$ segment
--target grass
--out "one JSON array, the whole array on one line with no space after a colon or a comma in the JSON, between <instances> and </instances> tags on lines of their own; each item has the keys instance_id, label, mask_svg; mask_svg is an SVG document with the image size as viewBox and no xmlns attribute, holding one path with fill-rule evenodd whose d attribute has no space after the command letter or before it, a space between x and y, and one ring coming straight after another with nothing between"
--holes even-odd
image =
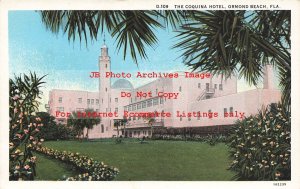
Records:
<instances>
[{"instance_id":1,"label":"grass","mask_svg":"<svg viewBox=\"0 0 300 189\"><path fill-rule=\"evenodd\" d=\"M226 170L229 164L228 155L228 149L226 145L221 143L214 146L211 146L205 143L178 141L150 141L146 144L141 144L136 140L127 140L120 144L115 144L114 140L105 140L85 142L73 141L54 141L44 142L44 146L50 147L61 151L65 150L74 152L78 152L82 154L104 162L104 163L118 168L120 172L116 179L122 181L128 181L132 180L139 181L147 180L188 181L206 181L229 180L233 177L233 172ZM47 159L43 156L39 156L40 161L37 166L37 170L38 178L44 180L54 180L62 175L69 175L69 172L63 172L71 170L54 161ZM61 170L55 170L59 168ZM56 166L54 171L55 164Z\"/></svg>"},{"instance_id":2,"label":"grass","mask_svg":"<svg viewBox=\"0 0 300 189\"><path fill-rule=\"evenodd\" d=\"M60 161L50 158L44 155L41 155L37 153L33 154L36 156L37 156L37 160L38 160L36 168L37 175L35 178L35 180L58 180L63 178L63 176L67 177L74 176L74 174L81 174L75 170L74 169L74 168L69 165L65 164Z\"/></svg>"}]
</instances>

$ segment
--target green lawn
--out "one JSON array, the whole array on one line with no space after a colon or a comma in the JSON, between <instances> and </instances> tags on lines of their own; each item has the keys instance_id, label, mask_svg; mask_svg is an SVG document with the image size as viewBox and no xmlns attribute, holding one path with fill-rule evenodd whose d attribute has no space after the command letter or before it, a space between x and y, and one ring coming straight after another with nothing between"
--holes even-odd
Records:
<instances>
[{"instance_id":1,"label":"green lawn","mask_svg":"<svg viewBox=\"0 0 300 189\"><path fill-rule=\"evenodd\" d=\"M89 142L69 141L54 141L44 142L44 146L50 147L61 151L66 150L80 153L101 161L107 164L118 168L120 173L115 180L127 181L132 180L138 181L147 180L153 180L182 181L197 180L201 181L228 180L232 179L233 173L227 170L229 164L228 155L228 147L224 144L219 144L212 146L205 143L178 141L151 141L147 144L141 144L136 140L127 140L121 144L116 144L111 140L93 141ZM61 175L70 175L71 169L67 166L40 155L37 171L38 179L43 180L54 180L61 177Z\"/></svg>"},{"instance_id":2,"label":"green lawn","mask_svg":"<svg viewBox=\"0 0 300 189\"><path fill-rule=\"evenodd\" d=\"M67 177L74 176L74 174L81 174L78 172L71 166L61 162L61 161L50 158L44 155L41 155L37 153L33 154L36 155L38 160L36 169L37 175L35 178L37 180L54 180L63 179L63 176Z\"/></svg>"}]
</instances>

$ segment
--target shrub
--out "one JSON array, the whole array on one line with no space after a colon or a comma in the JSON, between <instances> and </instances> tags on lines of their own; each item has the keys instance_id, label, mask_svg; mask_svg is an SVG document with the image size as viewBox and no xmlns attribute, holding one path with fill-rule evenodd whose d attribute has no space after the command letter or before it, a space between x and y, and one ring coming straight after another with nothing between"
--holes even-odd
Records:
<instances>
[{"instance_id":1,"label":"shrub","mask_svg":"<svg viewBox=\"0 0 300 189\"><path fill-rule=\"evenodd\" d=\"M63 140L74 139L76 135L76 133L74 132L72 127L58 123L58 125L55 121L55 117L46 112L37 112L36 115L42 119L43 126L40 131L38 135L41 138L45 139L46 141L51 140L58 140L56 139Z\"/></svg>"},{"instance_id":2,"label":"shrub","mask_svg":"<svg viewBox=\"0 0 300 189\"><path fill-rule=\"evenodd\" d=\"M158 134L156 134L152 136L153 141L154 140L167 140L184 141L192 141L205 142L211 145L216 145L214 144L218 143L222 142L223 143L227 141L227 136L225 135L220 134L210 135L204 135L206 136L200 135L196 135L188 136L180 135L162 134L164 135Z\"/></svg>"},{"instance_id":3,"label":"shrub","mask_svg":"<svg viewBox=\"0 0 300 189\"><path fill-rule=\"evenodd\" d=\"M254 116L250 116L241 121L238 121L236 126L232 128L231 135L228 143L231 148L231 156L233 159L230 169L238 173L233 179L242 180L291 180L291 167L290 124L291 124L290 113L280 104L273 104L264 109Z\"/></svg>"},{"instance_id":4,"label":"shrub","mask_svg":"<svg viewBox=\"0 0 300 189\"><path fill-rule=\"evenodd\" d=\"M35 167L36 157L32 153L32 147L37 143L39 143L36 136L40 130L43 125L40 117L34 115L37 110L39 103L37 100L40 96L41 93L39 89L44 82L41 81L43 77L39 78L34 73L30 73L29 77L25 74L10 80L9 81L10 92L9 97L9 180L33 180L35 175Z\"/></svg>"},{"instance_id":5,"label":"shrub","mask_svg":"<svg viewBox=\"0 0 300 189\"><path fill-rule=\"evenodd\" d=\"M83 173L76 176L67 178L64 180L73 181L79 180L82 181L88 181L113 180L119 172L117 168L109 167L102 162L100 162L86 156L81 155L78 153L69 152L63 151L63 152L49 148L37 145L34 148L35 151L56 159L60 160L75 167L78 171L82 172Z\"/></svg>"}]
</instances>

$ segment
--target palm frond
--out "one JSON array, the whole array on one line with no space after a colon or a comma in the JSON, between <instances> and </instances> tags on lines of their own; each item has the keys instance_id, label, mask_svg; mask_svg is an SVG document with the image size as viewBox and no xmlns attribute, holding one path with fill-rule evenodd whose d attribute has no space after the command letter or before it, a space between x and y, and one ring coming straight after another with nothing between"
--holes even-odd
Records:
<instances>
[{"instance_id":1,"label":"palm frond","mask_svg":"<svg viewBox=\"0 0 300 189\"><path fill-rule=\"evenodd\" d=\"M226 77L237 72L240 76L245 78L251 84L256 85L263 75L262 69L264 65L271 64L284 70L289 73L291 63L290 54L290 11L198 11L194 11L192 16L189 17L187 24L183 24L178 33L177 37L180 41L172 47L180 49L186 65L190 66L194 70L209 71L213 73L223 73ZM291 81L288 78L284 81ZM289 85L282 84L284 87ZM284 93L288 90L283 90Z\"/></svg>"},{"instance_id":2,"label":"palm frond","mask_svg":"<svg viewBox=\"0 0 300 189\"><path fill-rule=\"evenodd\" d=\"M118 51L124 46L123 55L123 59L127 58L126 57L128 47L131 51L131 56L137 64L137 51L142 58L147 58L145 50L145 45L151 46L157 43L157 38L153 30L156 28L160 28L163 27L162 24L155 20L155 15L158 14L154 11L123 11L124 19L120 21L112 31L112 36L115 37L118 42L117 45Z\"/></svg>"}]
</instances>

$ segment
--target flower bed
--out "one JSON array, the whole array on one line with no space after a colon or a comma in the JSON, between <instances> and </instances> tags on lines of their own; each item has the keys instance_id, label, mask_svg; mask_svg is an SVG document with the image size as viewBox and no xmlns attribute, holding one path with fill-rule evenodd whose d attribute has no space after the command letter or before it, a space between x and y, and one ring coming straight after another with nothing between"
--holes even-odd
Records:
<instances>
[{"instance_id":1,"label":"flower bed","mask_svg":"<svg viewBox=\"0 0 300 189\"><path fill-rule=\"evenodd\" d=\"M49 148L39 146L34 148L35 151L56 159L60 160L71 165L72 165L82 173L76 176L72 177L65 178L65 180L70 181L104 181L113 180L119 172L117 168L111 167L109 167L102 162L99 162L90 158L86 156L80 155L79 153L75 153L63 151L63 152Z\"/></svg>"}]
</instances>

